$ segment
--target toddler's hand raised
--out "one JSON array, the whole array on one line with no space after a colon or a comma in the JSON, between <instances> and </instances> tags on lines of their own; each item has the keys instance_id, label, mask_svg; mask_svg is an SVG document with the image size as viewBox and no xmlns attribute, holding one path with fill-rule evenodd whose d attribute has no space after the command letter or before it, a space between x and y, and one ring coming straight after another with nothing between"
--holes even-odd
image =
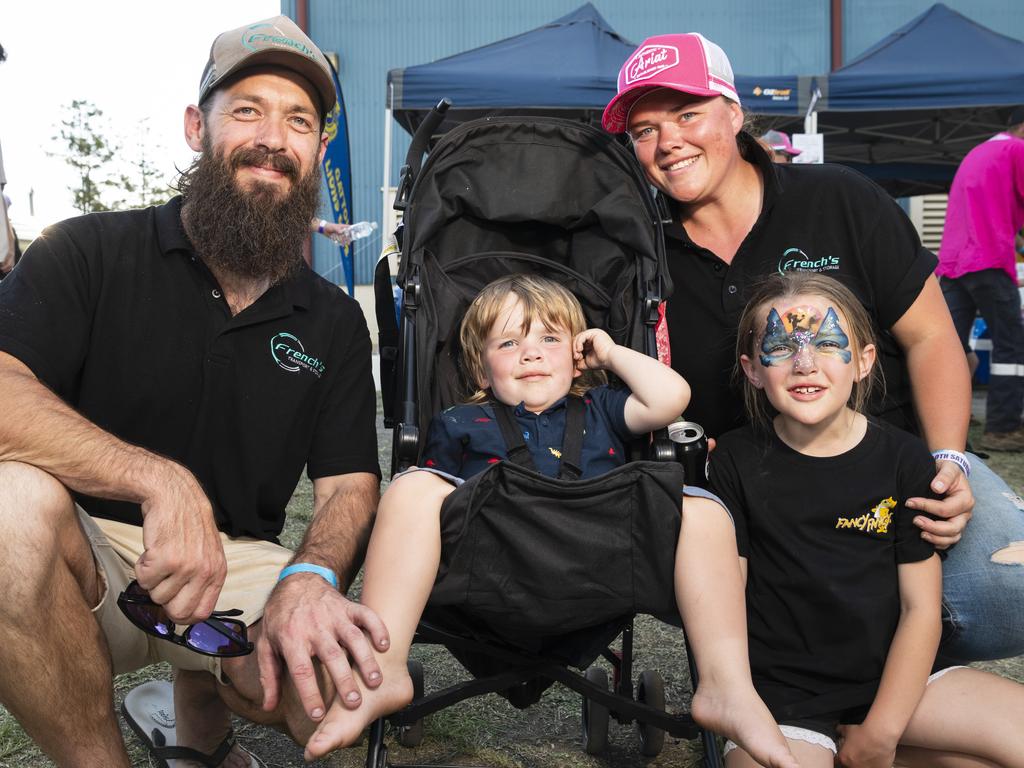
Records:
<instances>
[{"instance_id":1,"label":"toddler's hand raised","mask_svg":"<svg viewBox=\"0 0 1024 768\"><path fill-rule=\"evenodd\" d=\"M573 341L573 356L577 370L600 370L608 367L612 353L617 345L606 332L600 329L588 329L577 335Z\"/></svg>"}]
</instances>

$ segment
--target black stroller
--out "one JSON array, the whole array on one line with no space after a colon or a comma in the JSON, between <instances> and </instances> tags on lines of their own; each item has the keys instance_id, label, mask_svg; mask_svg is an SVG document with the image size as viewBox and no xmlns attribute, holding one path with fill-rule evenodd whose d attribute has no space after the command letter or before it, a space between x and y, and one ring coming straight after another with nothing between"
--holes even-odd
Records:
<instances>
[{"instance_id":1,"label":"black stroller","mask_svg":"<svg viewBox=\"0 0 1024 768\"><path fill-rule=\"evenodd\" d=\"M444 135L420 163L448 105L442 101L419 128L407 155L395 207L404 212L398 280L402 295L400 318L396 317L390 271L385 259L378 264L375 284L385 425L393 429L392 475L416 463L431 417L466 394L459 368L458 326L469 303L482 286L512 271L537 273L561 282L580 299L589 325L604 328L616 342L655 356L655 330L660 304L670 291L659 214L649 187L631 153L612 137L586 125L553 118L487 118L466 123ZM409 662L416 696L407 708L371 726L367 768L389 766L384 738L386 722L395 727L400 744L415 747L423 737L423 717L470 697L496 691L520 708L535 702L556 681L581 694L583 745L587 753L598 754L607 746L609 715L622 723L637 722L641 754L650 757L660 753L666 736L704 739L704 766L721 765L715 736L698 728L688 713L666 714L663 678L655 671L643 671L634 697L632 659L633 615L529 650L509 646L467 618L428 606L414 642L444 644L474 675L474 679L424 696L422 666ZM669 442L657 440L635 448L648 458L669 459L675 457ZM611 691L603 667L591 667L581 676L566 667L586 668L600 655L614 668ZM612 652L607 645L621 633L621 652Z\"/></svg>"}]
</instances>

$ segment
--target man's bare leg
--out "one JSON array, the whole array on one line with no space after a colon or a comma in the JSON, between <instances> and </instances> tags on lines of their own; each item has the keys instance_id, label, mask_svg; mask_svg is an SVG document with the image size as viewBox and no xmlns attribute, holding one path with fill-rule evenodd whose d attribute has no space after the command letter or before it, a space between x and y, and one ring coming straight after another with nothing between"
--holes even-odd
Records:
<instances>
[{"instance_id":1,"label":"man's bare leg","mask_svg":"<svg viewBox=\"0 0 1024 768\"><path fill-rule=\"evenodd\" d=\"M435 580L440 556L440 506L454 487L432 473L414 472L394 480L381 501L368 549L361 602L374 610L388 629L391 641L388 651L376 655L384 678L379 688L362 690L362 704L353 711L336 700L330 682L321 674L321 686L325 701L332 702L320 724L309 720L292 687L286 684L281 706L275 712L267 713L259 709L262 693L254 655L225 660L223 669L233 684L219 688L220 695L235 713L252 720L285 728L296 741L307 746L307 757L314 757L355 742L368 724L381 716L398 710L411 700L413 691L406 664L414 632Z\"/></svg>"},{"instance_id":2,"label":"man's bare leg","mask_svg":"<svg viewBox=\"0 0 1024 768\"><path fill-rule=\"evenodd\" d=\"M681 532L677 546L675 573L676 598L699 673L699 684L692 703L693 718L702 726L733 740L742 747L761 765L777 768L794 768L798 765L773 717L753 687L749 664L744 587L736 546L734 525L722 507L708 498L685 497L683 505Z\"/></svg>"},{"instance_id":3,"label":"man's bare leg","mask_svg":"<svg viewBox=\"0 0 1024 768\"><path fill-rule=\"evenodd\" d=\"M194 749L208 755L214 753L231 731L231 712L220 695L219 689L223 687L208 671L175 670L174 697L177 745ZM222 768L250 768L250 757L237 743L221 764ZM187 760L177 760L170 763L176 768L188 768L202 764Z\"/></svg>"},{"instance_id":4,"label":"man's bare leg","mask_svg":"<svg viewBox=\"0 0 1024 768\"><path fill-rule=\"evenodd\" d=\"M0 462L0 587L5 597L0 603L0 700L45 754L60 766L129 768L129 761L113 709L112 668L106 641L91 610L98 600L99 580L91 550L67 490L53 477L24 463Z\"/></svg>"}]
</instances>

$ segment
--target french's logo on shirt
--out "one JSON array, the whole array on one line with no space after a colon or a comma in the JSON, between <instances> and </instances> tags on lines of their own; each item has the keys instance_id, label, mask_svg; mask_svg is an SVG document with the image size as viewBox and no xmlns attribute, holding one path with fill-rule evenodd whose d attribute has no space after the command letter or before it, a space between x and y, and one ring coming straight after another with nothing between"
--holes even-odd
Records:
<instances>
[{"instance_id":1,"label":"french's logo on shirt","mask_svg":"<svg viewBox=\"0 0 1024 768\"><path fill-rule=\"evenodd\" d=\"M282 332L273 336L270 341L270 346L272 357L278 366L289 373L297 373L303 371L307 371L320 378L326 369L325 365L322 360L312 355L307 354L301 341L294 335L286 332Z\"/></svg>"},{"instance_id":2,"label":"french's logo on shirt","mask_svg":"<svg viewBox=\"0 0 1024 768\"><path fill-rule=\"evenodd\" d=\"M807 271L820 272L836 270L840 268L840 257L830 256L814 258L805 253L802 249L794 247L786 249L778 263L778 274L784 274L789 271Z\"/></svg>"}]
</instances>

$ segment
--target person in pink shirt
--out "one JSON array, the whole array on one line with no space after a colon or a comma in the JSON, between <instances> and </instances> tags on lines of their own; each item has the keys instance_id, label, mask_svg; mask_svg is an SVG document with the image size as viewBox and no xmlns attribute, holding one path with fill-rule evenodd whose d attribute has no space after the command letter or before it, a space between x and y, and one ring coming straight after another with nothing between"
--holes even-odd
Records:
<instances>
[{"instance_id":1,"label":"person in pink shirt","mask_svg":"<svg viewBox=\"0 0 1024 768\"><path fill-rule=\"evenodd\" d=\"M975 316L979 311L991 331L992 348L985 428L979 447L989 450L1024 451L1024 429L1021 418L1024 407L1024 324L1021 319L1021 303L1018 289L1014 237L1024 224L1024 105L1012 111L1007 129L971 150L958 168L950 191L946 221L936 271L955 325L965 350Z\"/></svg>"}]
</instances>

